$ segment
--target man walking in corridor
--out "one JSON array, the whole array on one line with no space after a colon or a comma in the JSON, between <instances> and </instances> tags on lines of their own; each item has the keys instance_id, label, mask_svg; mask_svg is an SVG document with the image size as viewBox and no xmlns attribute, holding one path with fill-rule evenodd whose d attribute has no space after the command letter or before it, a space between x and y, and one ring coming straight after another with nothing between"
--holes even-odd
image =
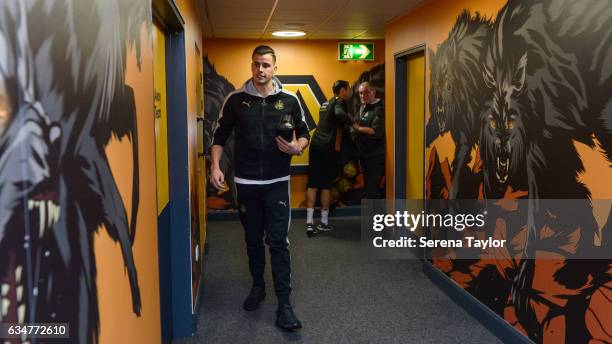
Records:
<instances>
[{"instance_id":1,"label":"man walking in corridor","mask_svg":"<svg viewBox=\"0 0 612 344\"><path fill-rule=\"evenodd\" d=\"M264 269L265 265L264 237L269 248L274 286L278 301L276 325L285 330L294 330L302 327L290 304L291 276L288 234L291 215L289 176L291 155L301 155L309 141L309 133L298 98L282 88L280 81L274 75L277 69L275 51L268 46L262 45L253 50L251 67L252 77L242 88L229 94L222 107L211 150L211 171L210 182L218 189L224 188L225 181L219 163L225 142L233 131L235 135L235 179L240 219L245 232L249 268L253 281L253 286L243 305L244 310L255 311L265 297ZM286 140L278 132L278 126L295 128Z\"/></svg>"}]
</instances>

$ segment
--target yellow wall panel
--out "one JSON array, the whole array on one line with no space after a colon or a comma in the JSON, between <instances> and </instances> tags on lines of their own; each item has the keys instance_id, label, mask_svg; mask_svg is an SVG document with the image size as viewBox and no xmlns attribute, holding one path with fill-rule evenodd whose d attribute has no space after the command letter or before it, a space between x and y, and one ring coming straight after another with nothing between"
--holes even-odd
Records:
<instances>
[{"instance_id":1,"label":"yellow wall panel","mask_svg":"<svg viewBox=\"0 0 612 344\"><path fill-rule=\"evenodd\" d=\"M159 216L169 201L169 184L168 161L168 145L167 122L166 76L165 49L165 38L164 34L158 26L154 25L153 35L154 49L154 57L153 61L154 69L154 95L155 137L156 159L157 191L157 210Z\"/></svg>"},{"instance_id":2,"label":"yellow wall panel","mask_svg":"<svg viewBox=\"0 0 612 344\"><path fill-rule=\"evenodd\" d=\"M287 85L283 85L283 88L295 94L299 91L302 96L307 107L310 112L315 123L318 123L319 119L319 111L320 105L315 97L313 92L308 85L293 85L289 84ZM301 156L293 156L291 162L292 165L308 165L308 155L309 149L308 146ZM312 135L314 132L314 128L309 128L311 129L310 134Z\"/></svg>"},{"instance_id":3,"label":"yellow wall panel","mask_svg":"<svg viewBox=\"0 0 612 344\"><path fill-rule=\"evenodd\" d=\"M423 199L424 179L424 125L425 121L424 108L425 99L424 88L424 63L425 59L423 55L413 58L409 58L407 62L407 93L408 105L407 132L408 136L407 145L407 168L406 183L407 187L406 194L406 199Z\"/></svg>"}]
</instances>

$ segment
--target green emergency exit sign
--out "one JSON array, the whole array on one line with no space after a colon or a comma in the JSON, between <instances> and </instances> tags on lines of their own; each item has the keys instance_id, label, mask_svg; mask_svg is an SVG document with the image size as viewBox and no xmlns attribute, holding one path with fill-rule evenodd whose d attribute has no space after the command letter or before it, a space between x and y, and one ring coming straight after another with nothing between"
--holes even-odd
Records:
<instances>
[{"instance_id":1,"label":"green emergency exit sign","mask_svg":"<svg viewBox=\"0 0 612 344\"><path fill-rule=\"evenodd\" d=\"M351 61L355 60L370 61L374 60L374 43L339 43L339 61Z\"/></svg>"}]
</instances>

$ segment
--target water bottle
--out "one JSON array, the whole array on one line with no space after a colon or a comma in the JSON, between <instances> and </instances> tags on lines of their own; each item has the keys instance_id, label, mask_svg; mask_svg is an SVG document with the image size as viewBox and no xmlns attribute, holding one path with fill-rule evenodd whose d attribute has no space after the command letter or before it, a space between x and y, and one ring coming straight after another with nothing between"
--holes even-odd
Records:
<instances>
[{"instance_id":1,"label":"water bottle","mask_svg":"<svg viewBox=\"0 0 612 344\"><path fill-rule=\"evenodd\" d=\"M289 114L285 114L281 116L281 119L277 126L277 132L278 136L282 137L285 141L290 142L292 141L293 137L293 131L295 128L293 117Z\"/></svg>"}]
</instances>

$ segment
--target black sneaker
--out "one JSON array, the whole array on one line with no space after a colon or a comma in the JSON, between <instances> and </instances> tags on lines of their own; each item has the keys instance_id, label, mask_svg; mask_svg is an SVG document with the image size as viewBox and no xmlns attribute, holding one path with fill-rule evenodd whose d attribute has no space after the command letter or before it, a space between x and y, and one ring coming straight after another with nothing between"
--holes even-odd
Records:
<instances>
[{"instance_id":1,"label":"black sneaker","mask_svg":"<svg viewBox=\"0 0 612 344\"><path fill-rule=\"evenodd\" d=\"M333 228L331 225L322 223L319 223L317 227L317 230L321 232L328 232L334 229Z\"/></svg>"},{"instance_id":2,"label":"black sneaker","mask_svg":"<svg viewBox=\"0 0 612 344\"><path fill-rule=\"evenodd\" d=\"M291 331L303 328L302 327L302 324L299 319L298 320L293 311L292 306L288 304L283 305L279 305L277 312L276 326L286 331Z\"/></svg>"},{"instance_id":3,"label":"black sneaker","mask_svg":"<svg viewBox=\"0 0 612 344\"><path fill-rule=\"evenodd\" d=\"M265 287L253 286L248 296L245 300L243 304L243 308L247 311L253 311L259 308L260 303L263 301L266 295L265 292Z\"/></svg>"},{"instance_id":4,"label":"black sneaker","mask_svg":"<svg viewBox=\"0 0 612 344\"><path fill-rule=\"evenodd\" d=\"M318 234L318 230L315 228L314 227L312 223L307 223L306 226L306 233L308 237L312 237Z\"/></svg>"}]
</instances>

